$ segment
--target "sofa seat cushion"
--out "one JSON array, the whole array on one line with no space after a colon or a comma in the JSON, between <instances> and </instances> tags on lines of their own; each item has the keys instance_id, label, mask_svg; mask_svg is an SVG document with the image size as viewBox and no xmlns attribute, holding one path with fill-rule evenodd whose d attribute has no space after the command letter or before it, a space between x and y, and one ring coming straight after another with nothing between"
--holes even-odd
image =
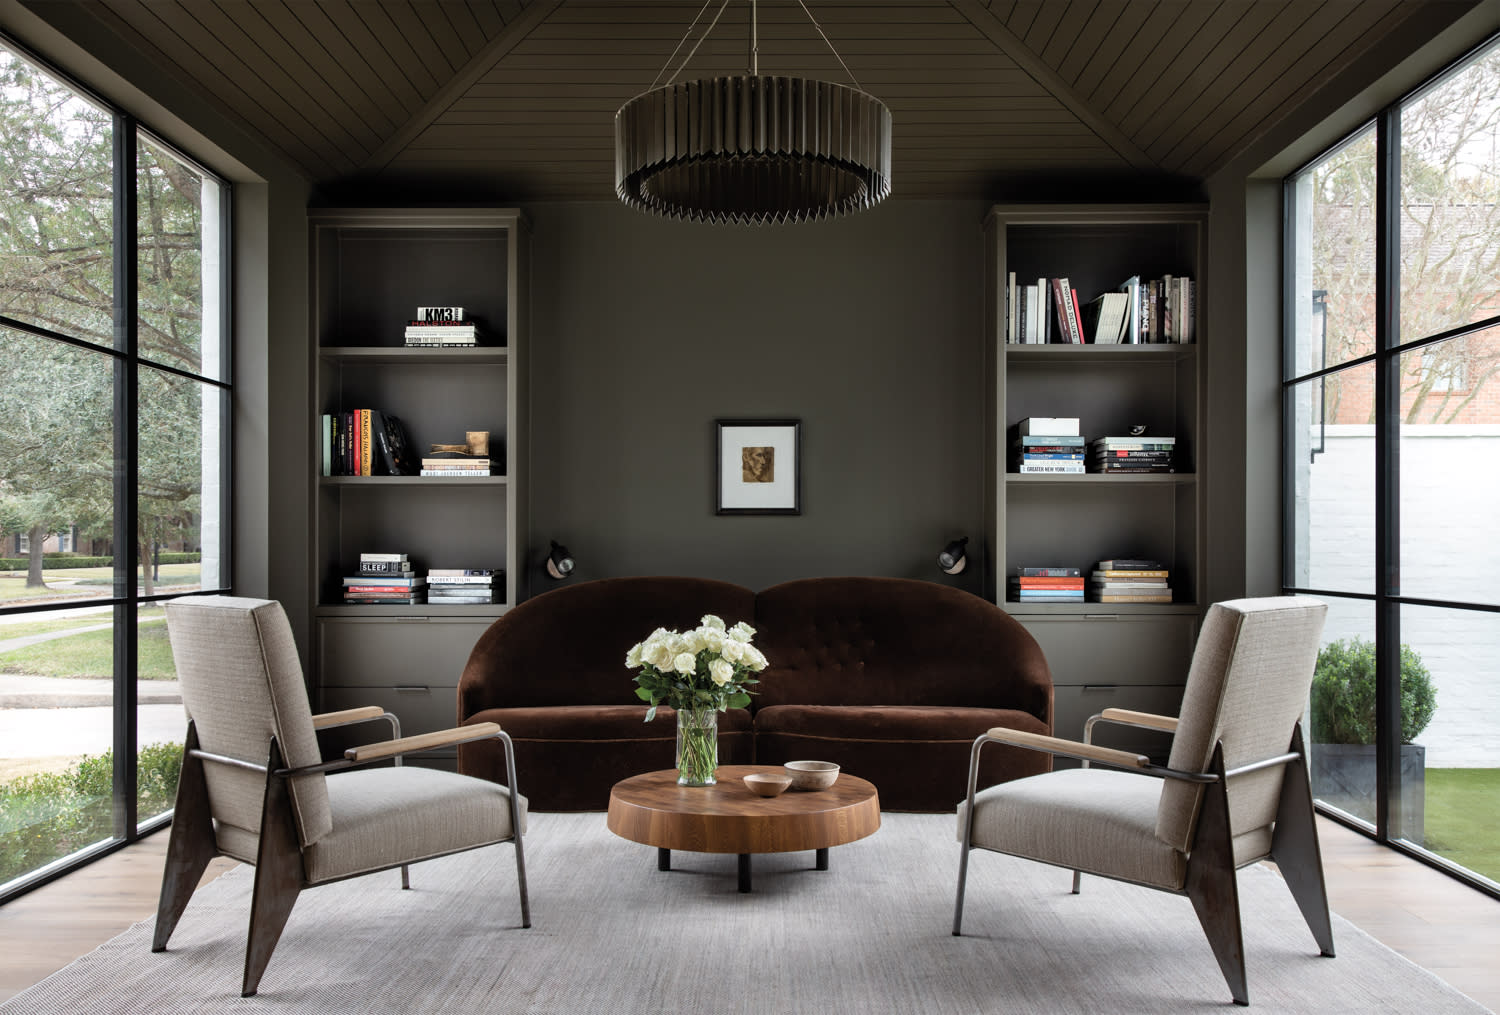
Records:
<instances>
[{"instance_id":1,"label":"sofa seat cushion","mask_svg":"<svg viewBox=\"0 0 1500 1015\"><path fill-rule=\"evenodd\" d=\"M782 733L810 737L883 741L935 741L960 740L967 745L988 729L999 726L1045 734L1050 732L1042 721L1028 713L1010 709L939 706L866 705L778 705L764 708L756 712L755 725L758 733Z\"/></svg>"},{"instance_id":2,"label":"sofa seat cushion","mask_svg":"<svg viewBox=\"0 0 1500 1015\"><path fill-rule=\"evenodd\" d=\"M965 796L970 752L974 738L992 727L1001 726L1043 734L1051 733L1046 724L1027 712L1012 709L877 705L776 705L755 712L755 760L761 764L780 764L790 760L807 759L836 761L843 770L871 781L878 789L883 810L949 811ZM1051 755L996 744L983 751L979 777L981 786L1050 771Z\"/></svg>"},{"instance_id":3,"label":"sofa seat cushion","mask_svg":"<svg viewBox=\"0 0 1500 1015\"><path fill-rule=\"evenodd\" d=\"M489 708L465 719L465 724L489 721L496 722L512 737L521 789L534 809L552 811L606 810L612 785L633 775L675 767L676 720L674 711L663 707L651 723L644 722L645 706L602 705L506 708ZM750 713L739 708L719 714L719 764L751 764L755 757ZM495 739L458 745L458 768L461 773L502 783L507 780L503 746Z\"/></svg>"},{"instance_id":4,"label":"sofa seat cushion","mask_svg":"<svg viewBox=\"0 0 1500 1015\"><path fill-rule=\"evenodd\" d=\"M663 706L651 723L644 722L647 707L631 705L581 705L487 709L465 719L465 724L490 721L496 722L515 740L587 741L605 739L647 740L670 739L675 743L676 727L675 711ZM718 714L720 734L749 733L752 728L750 713L743 709L734 709Z\"/></svg>"}]
</instances>

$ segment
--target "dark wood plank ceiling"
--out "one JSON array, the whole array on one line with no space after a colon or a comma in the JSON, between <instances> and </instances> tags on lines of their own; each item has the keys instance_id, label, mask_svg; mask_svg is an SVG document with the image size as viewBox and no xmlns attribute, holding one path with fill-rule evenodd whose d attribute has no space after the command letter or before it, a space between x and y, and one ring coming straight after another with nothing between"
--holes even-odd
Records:
<instances>
[{"instance_id":1,"label":"dark wood plank ceiling","mask_svg":"<svg viewBox=\"0 0 1500 1015\"><path fill-rule=\"evenodd\" d=\"M333 190L350 181L527 200L608 200L613 189L612 116L622 102L651 86L704 4L697 0L187 0L27 0L61 27L60 6L84 10L240 119L311 180ZM1051 180L1203 179L1285 115L1297 101L1382 39L1423 17L1450 20L1472 4L1459 0L810 0L809 6L859 84L888 103L894 116L893 196L995 198L1004 187ZM849 80L795 0L761 0L758 10L760 72ZM688 77L746 73L750 4L733 0L683 72ZM710 2L698 32L720 7Z\"/></svg>"}]
</instances>

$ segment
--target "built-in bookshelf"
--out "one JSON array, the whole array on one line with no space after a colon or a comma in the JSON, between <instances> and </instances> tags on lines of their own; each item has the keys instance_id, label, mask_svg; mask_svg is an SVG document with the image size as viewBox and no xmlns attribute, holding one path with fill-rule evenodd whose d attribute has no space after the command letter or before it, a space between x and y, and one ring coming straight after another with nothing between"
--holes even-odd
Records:
<instances>
[{"instance_id":1,"label":"built-in bookshelf","mask_svg":"<svg viewBox=\"0 0 1500 1015\"><path fill-rule=\"evenodd\" d=\"M307 582L317 629L316 677L324 710L379 703L402 718L404 734L452 725L456 683L473 642L493 620L526 595L525 519L529 233L525 217L513 209L310 209L310 321L314 381L308 418L314 463L321 463L321 415L369 407L400 418L417 459L434 443L462 443L470 431L488 431L495 467L489 476L319 475L311 512L315 543ZM357 573L361 553L407 553L418 575L432 568L503 568L505 589L498 603L344 604L343 579ZM472 347L406 347L404 334L418 307L464 307L464 317L478 325L479 345Z\"/></svg>"},{"instance_id":2,"label":"built-in bookshelf","mask_svg":"<svg viewBox=\"0 0 1500 1015\"><path fill-rule=\"evenodd\" d=\"M985 225L988 428L986 443L987 594L1024 624L1042 644L1054 673L1058 735L1078 737L1087 716L1109 705L1176 714L1202 607L1198 600L1205 533L1201 476L1209 465L1203 444L1202 351L1213 340L1202 327L1206 294L1206 209L1199 206L1027 206L992 208ZM1193 343L1119 344L1017 344L1009 341L1008 282L1011 271L1020 279L1067 278L1084 305L1129 279L1188 278L1194 279ZM1150 435L1175 437L1174 473L1026 475L1013 471L1010 428L1027 417L1077 417L1085 440L1128 434L1132 426L1144 426ZM1172 603L1007 602L1007 579L1023 567L1078 567L1086 577L1099 559L1126 557L1158 560L1171 572ZM1164 750L1164 743L1136 733L1102 732L1103 742L1151 751Z\"/></svg>"}]
</instances>

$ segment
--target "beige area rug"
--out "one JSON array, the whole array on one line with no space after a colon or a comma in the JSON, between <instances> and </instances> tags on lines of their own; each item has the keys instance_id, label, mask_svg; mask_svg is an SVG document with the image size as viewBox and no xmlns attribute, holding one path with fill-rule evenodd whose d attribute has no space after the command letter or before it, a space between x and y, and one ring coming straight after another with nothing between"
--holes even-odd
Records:
<instances>
[{"instance_id":1,"label":"beige area rug","mask_svg":"<svg viewBox=\"0 0 1500 1015\"><path fill-rule=\"evenodd\" d=\"M411 892L402 892L394 871L319 888L302 894L255 998L238 998L252 871L239 867L197 892L165 953L150 953L151 920L139 924L0 1007L4 1015L83 1013L520 1013L922 1013L1152 1013L1233 1011L1226 986L1186 899L1087 877L1080 897L1069 894L1069 873L981 851L972 858L964 938L949 934L958 852L950 816L889 814L875 836L832 850L829 872L814 871L812 853L756 857L753 894L737 893L735 857L674 853L674 871L658 872L655 850L616 838L596 814L534 814L526 843L534 926L520 930L511 851L500 846L413 867ZM1252 1009L1268 1013L1461 1013L1487 1010L1336 917L1337 959L1321 958L1278 874L1257 865L1240 873Z\"/></svg>"}]
</instances>

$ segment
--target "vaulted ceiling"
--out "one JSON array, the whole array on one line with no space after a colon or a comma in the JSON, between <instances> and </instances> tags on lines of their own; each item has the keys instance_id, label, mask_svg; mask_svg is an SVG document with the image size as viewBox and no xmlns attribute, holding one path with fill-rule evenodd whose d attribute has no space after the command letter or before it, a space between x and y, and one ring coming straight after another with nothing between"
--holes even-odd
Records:
<instances>
[{"instance_id":1,"label":"vaulted ceiling","mask_svg":"<svg viewBox=\"0 0 1500 1015\"><path fill-rule=\"evenodd\" d=\"M722 2L691 0L117 0L25 0L55 23L59 6L72 5L105 22L120 37L232 114L321 187L358 183L437 186L455 195L481 191L515 200L605 200L613 195L613 116L620 104L651 86L700 12L696 39ZM809 0L808 5L860 86L882 99L894 113L893 197L994 199L1010 188L1046 180L1203 179L1287 113L1299 100L1385 38L1436 17L1449 22L1472 3L1437 0ZM758 7L759 72L849 81L796 0L761 0ZM733 0L682 73L687 78L746 73L751 4Z\"/></svg>"}]
</instances>

